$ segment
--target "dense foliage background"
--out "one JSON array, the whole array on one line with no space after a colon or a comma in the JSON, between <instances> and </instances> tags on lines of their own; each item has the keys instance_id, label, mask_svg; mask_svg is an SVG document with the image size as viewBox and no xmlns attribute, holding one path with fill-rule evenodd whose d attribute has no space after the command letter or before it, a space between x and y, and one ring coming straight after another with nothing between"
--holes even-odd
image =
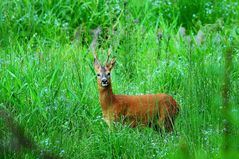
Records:
<instances>
[{"instance_id":1,"label":"dense foliage background","mask_svg":"<svg viewBox=\"0 0 239 159\"><path fill-rule=\"evenodd\" d=\"M0 1L0 107L11 114L24 130L26 135L41 149L64 158L204 158L233 158L239 157L239 99L238 95L239 85L239 4L237 0L200 0L196 1L182 0L146 0L142 1L132 0L125 1L115 0L37 0L33 1L23 0ZM91 31L100 25L101 31L98 41L97 53L103 62L109 47L113 49L112 56L117 57L117 63L113 73L113 89L116 94L139 94L163 92L172 95L180 104L181 110L176 122L176 129L177 133L161 135L148 128L138 128L134 129L118 124L115 129L110 131L102 118L101 109L98 99L98 93L95 74L93 68L93 57L89 49L92 40ZM36 158L39 154L29 148L24 147L4 119L4 115L0 111L0 156L4 158Z\"/></svg>"}]
</instances>

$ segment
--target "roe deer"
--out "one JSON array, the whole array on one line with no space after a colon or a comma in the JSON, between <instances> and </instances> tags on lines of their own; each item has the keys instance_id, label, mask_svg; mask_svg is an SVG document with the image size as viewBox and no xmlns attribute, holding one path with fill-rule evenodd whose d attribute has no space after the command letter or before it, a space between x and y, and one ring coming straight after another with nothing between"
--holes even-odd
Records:
<instances>
[{"instance_id":1,"label":"roe deer","mask_svg":"<svg viewBox=\"0 0 239 159\"><path fill-rule=\"evenodd\" d=\"M179 111L179 107L176 101L170 96L166 94L152 94L131 96L127 95L115 95L112 90L111 77L111 71L116 61L114 58L109 62L108 62L110 54L110 50L109 49L107 58L105 64L101 65L94 51L93 53L94 57L94 65L95 71L97 75L98 89L100 94L99 96L102 109L103 117L106 122L110 127L113 122L121 121L125 124L129 124L130 127L136 127L137 125L141 125L151 127L157 130L162 130L162 127L167 132L173 131L174 127L174 121Z\"/></svg>"}]
</instances>

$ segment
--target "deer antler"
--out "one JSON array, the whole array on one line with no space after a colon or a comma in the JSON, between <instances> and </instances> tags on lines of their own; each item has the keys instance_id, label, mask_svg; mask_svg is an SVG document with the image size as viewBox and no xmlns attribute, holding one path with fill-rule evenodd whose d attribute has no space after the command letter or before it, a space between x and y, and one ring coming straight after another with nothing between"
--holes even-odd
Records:
<instances>
[{"instance_id":1,"label":"deer antler","mask_svg":"<svg viewBox=\"0 0 239 159\"><path fill-rule=\"evenodd\" d=\"M100 33L101 33L101 29L102 28L98 27L97 28L91 31L93 35L92 34L93 38L93 39L90 45L90 48L93 54L95 60L96 59L97 59L96 51L97 43L98 38Z\"/></svg>"},{"instance_id":2,"label":"deer antler","mask_svg":"<svg viewBox=\"0 0 239 159\"><path fill-rule=\"evenodd\" d=\"M97 59L96 51L94 50L92 50L93 55L94 59Z\"/></svg>"},{"instance_id":3,"label":"deer antler","mask_svg":"<svg viewBox=\"0 0 239 159\"><path fill-rule=\"evenodd\" d=\"M108 51L107 57L105 63L106 66L107 64L112 50L111 46Z\"/></svg>"}]
</instances>

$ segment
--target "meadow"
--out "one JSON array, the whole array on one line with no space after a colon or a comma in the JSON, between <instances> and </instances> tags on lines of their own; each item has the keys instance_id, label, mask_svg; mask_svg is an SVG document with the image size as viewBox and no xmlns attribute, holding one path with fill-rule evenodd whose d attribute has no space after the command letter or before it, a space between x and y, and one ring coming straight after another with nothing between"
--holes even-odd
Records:
<instances>
[{"instance_id":1,"label":"meadow","mask_svg":"<svg viewBox=\"0 0 239 159\"><path fill-rule=\"evenodd\" d=\"M0 158L46 158L43 153L47 152L59 158L142 158L146 159L163 158L201 159L210 158L239 158L239 98L238 94L239 86L239 2L232 0L220 0L216 2L211 0L200 0L196 2L185 0L174 1L146 0L139 2L135 0L122 1L114 0L85 0L79 1L69 0L65 1L45 0L30 1L26 0L0 1L0 109L9 112L24 133L41 150L37 151L23 145L0 111ZM164 133L160 134L152 129L139 127L133 129L119 123L111 131L103 120L99 99L95 72L93 66L93 57L90 47L92 40L92 30L98 27L102 28L97 43L97 53L101 61L105 60L108 49L112 47L112 57L116 57L116 65L112 73L112 82L114 94L126 94L130 95L156 93L166 93L172 95L180 105L180 113L176 120L176 132L171 134Z\"/></svg>"}]
</instances>

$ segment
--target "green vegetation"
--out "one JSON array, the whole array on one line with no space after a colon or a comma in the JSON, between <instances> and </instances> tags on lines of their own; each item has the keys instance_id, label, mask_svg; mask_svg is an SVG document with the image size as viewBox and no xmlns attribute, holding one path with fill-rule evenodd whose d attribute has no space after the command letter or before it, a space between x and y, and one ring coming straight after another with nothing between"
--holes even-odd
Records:
<instances>
[{"instance_id":1,"label":"green vegetation","mask_svg":"<svg viewBox=\"0 0 239 159\"><path fill-rule=\"evenodd\" d=\"M239 3L235 0L228 0L212 1L200 0L196 2L185 0L174 1L146 0L139 3L137 0L121 1L115 0L79 1L69 0L65 1L45 0L30 1L26 0L9 0L0 2L0 107L8 110L29 136L41 148L65 158L191 158L201 159L208 158L234 158L239 157L239 92ZM99 26L103 29L99 37L97 53L102 62L106 56L108 48L112 47L112 55L117 58L117 63L112 75L113 89L116 94L139 94L164 92L173 96L180 104L181 110L176 122L176 134L160 134L148 128L137 128L133 129L119 124L111 132L102 118L101 108L99 103L96 76L93 69L93 57L89 49L92 39L91 30ZM0 158L36 158L32 152L27 150L7 152L1 150L9 145L11 136L10 130L0 115ZM195 36L200 29L205 36L198 36L204 40L199 45ZM185 27L187 36L183 36L179 31L180 26ZM228 145L225 149L224 142Z\"/></svg>"}]
</instances>

